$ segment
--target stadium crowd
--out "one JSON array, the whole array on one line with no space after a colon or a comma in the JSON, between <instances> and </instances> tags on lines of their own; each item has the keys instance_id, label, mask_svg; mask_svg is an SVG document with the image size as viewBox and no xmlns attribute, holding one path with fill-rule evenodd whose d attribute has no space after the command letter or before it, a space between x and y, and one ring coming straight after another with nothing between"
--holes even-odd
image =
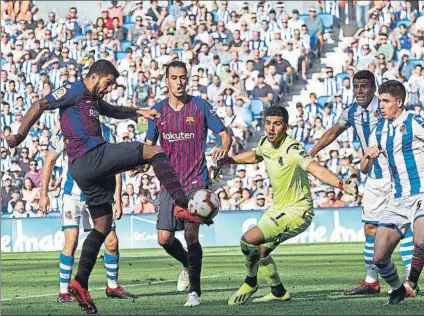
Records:
<instances>
[{"instance_id":1,"label":"stadium crowd","mask_svg":"<svg viewBox=\"0 0 424 316\"><path fill-rule=\"evenodd\" d=\"M150 107L167 96L168 90L163 79L166 64L174 60L185 61L189 72L188 93L208 100L233 136L233 154L250 148L263 132L262 110L270 106L285 106L284 97L295 82L307 80L306 72L312 61L321 55L326 44L335 42L331 31L346 22L346 1L320 1L306 13L286 10L283 2L245 2L236 10L231 9L233 4L226 1L211 1L206 5L200 1L153 1L147 10L143 1L100 1L101 16L87 22L78 17L78 8L72 6L66 16L58 16L52 11L45 17L39 16L37 6L31 1L8 0L1 4L1 101L1 197L2 215L9 217L30 217L43 216L37 209L43 163L50 145L59 135L58 113L47 111L31 130L30 135L19 148L10 149L4 138L11 133L16 133L31 103L67 83L82 79L96 59L106 59L114 63L120 74L116 84L104 98L116 106ZM360 28L344 52L345 62L343 72L335 74L331 67L313 78L324 86L325 95L311 94L308 104L297 103L295 112L289 113L297 122L290 127L290 134L309 149L325 131L336 123L341 111L353 102L352 78L356 71L367 69L374 73L377 86L389 78L403 81L408 93L407 101L410 108L423 116L424 92L424 7L413 8L410 1L385 1L357 1L356 18ZM238 166L225 172L224 183L216 190L224 210L264 210L270 206L273 192L263 165ZM354 179L362 189L365 176L358 171L361 152L357 138L350 128L315 158L341 177ZM142 173L134 175L132 170L124 174L122 198L124 214L153 213L157 211L159 184L148 165ZM142 118L118 120L101 117L104 139L116 142L144 141L148 123ZM352 198L311 179L315 207L334 207L357 206L361 204L361 195ZM61 174L64 162L59 159L49 188L53 212L59 210ZM220 138L210 132L207 152L220 145Z\"/></svg>"}]
</instances>

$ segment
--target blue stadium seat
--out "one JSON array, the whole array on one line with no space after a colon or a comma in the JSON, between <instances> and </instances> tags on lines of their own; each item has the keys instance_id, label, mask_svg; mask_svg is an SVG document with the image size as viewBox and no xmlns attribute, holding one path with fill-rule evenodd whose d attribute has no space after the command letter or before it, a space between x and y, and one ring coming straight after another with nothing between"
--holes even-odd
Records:
<instances>
[{"instance_id":1,"label":"blue stadium seat","mask_svg":"<svg viewBox=\"0 0 424 316\"><path fill-rule=\"evenodd\" d=\"M122 41L120 44L120 50L121 52L125 52L126 49L132 46L132 42L127 40L126 41Z\"/></svg>"},{"instance_id":2,"label":"blue stadium seat","mask_svg":"<svg viewBox=\"0 0 424 316\"><path fill-rule=\"evenodd\" d=\"M120 59L124 59L126 58L126 54L125 51L120 51L122 52L115 52L115 59L120 60Z\"/></svg>"},{"instance_id":3,"label":"blue stadium seat","mask_svg":"<svg viewBox=\"0 0 424 316\"><path fill-rule=\"evenodd\" d=\"M180 60L182 60L183 50L184 49L178 48L175 49L174 50L173 48L172 53L177 53L179 57Z\"/></svg>"},{"instance_id":4,"label":"blue stadium seat","mask_svg":"<svg viewBox=\"0 0 424 316\"><path fill-rule=\"evenodd\" d=\"M346 78L350 78L349 74L346 72L342 72L337 74L336 75L335 77L337 90L341 89L343 82L344 79Z\"/></svg>"},{"instance_id":5,"label":"blue stadium seat","mask_svg":"<svg viewBox=\"0 0 424 316\"><path fill-rule=\"evenodd\" d=\"M324 108L325 104L328 103L328 99L332 96L321 96L317 98L317 103L321 105L322 108Z\"/></svg>"},{"instance_id":6,"label":"blue stadium seat","mask_svg":"<svg viewBox=\"0 0 424 316\"><path fill-rule=\"evenodd\" d=\"M411 59L410 58L409 63L414 64L414 67L418 66L416 65L420 65L424 66L424 60L422 59Z\"/></svg>"},{"instance_id":7,"label":"blue stadium seat","mask_svg":"<svg viewBox=\"0 0 424 316\"><path fill-rule=\"evenodd\" d=\"M5 65L3 64L7 63L6 59L2 58L1 61L1 65Z\"/></svg>"},{"instance_id":8,"label":"blue stadium seat","mask_svg":"<svg viewBox=\"0 0 424 316\"><path fill-rule=\"evenodd\" d=\"M299 17L300 20L305 21L306 18L310 16L309 14L300 14Z\"/></svg>"},{"instance_id":9,"label":"blue stadium seat","mask_svg":"<svg viewBox=\"0 0 424 316\"><path fill-rule=\"evenodd\" d=\"M73 37L73 40L81 41L85 39L85 36L82 34L78 35L77 35Z\"/></svg>"},{"instance_id":10,"label":"blue stadium seat","mask_svg":"<svg viewBox=\"0 0 424 316\"><path fill-rule=\"evenodd\" d=\"M400 25L404 24L408 27L410 27L412 23L410 20L401 20L396 22L396 27L400 27Z\"/></svg>"},{"instance_id":11,"label":"blue stadium seat","mask_svg":"<svg viewBox=\"0 0 424 316\"><path fill-rule=\"evenodd\" d=\"M84 26L83 30L83 34L86 34L90 29L91 31L91 27L90 24L88 24Z\"/></svg>"},{"instance_id":12,"label":"blue stadium seat","mask_svg":"<svg viewBox=\"0 0 424 316\"><path fill-rule=\"evenodd\" d=\"M125 16L124 17L124 24L131 23L132 23L132 19L131 21L132 16L128 15L127 15Z\"/></svg>"},{"instance_id":13,"label":"blue stadium seat","mask_svg":"<svg viewBox=\"0 0 424 316\"><path fill-rule=\"evenodd\" d=\"M135 24L136 23L126 23L122 26L129 31L133 30L131 29L134 28Z\"/></svg>"},{"instance_id":14,"label":"blue stadium seat","mask_svg":"<svg viewBox=\"0 0 424 316\"><path fill-rule=\"evenodd\" d=\"M322 22L325 29L326 30L332 30L334 22L334 20L333 15L324 13L319 13L318 15L320 18Z\"/></svg>"},{"instance_id":15,"label":"blue stadium seat","mask_svg":"<svg viewBox=\"0 0 424 316\"><path fill-rule=\"evenodd\" d=\"M264 105L262 100L258 98L252 98L251 101L251 108L253 119L256 120L262 118L263 111L264 109Z\"/></svg>"}]
</instances>

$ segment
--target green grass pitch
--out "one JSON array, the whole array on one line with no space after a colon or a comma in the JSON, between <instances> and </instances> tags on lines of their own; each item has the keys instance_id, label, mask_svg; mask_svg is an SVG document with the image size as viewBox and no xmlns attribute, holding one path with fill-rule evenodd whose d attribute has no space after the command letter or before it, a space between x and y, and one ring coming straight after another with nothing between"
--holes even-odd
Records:
<instances>
[{"instance_id":1,"label":"green grass pitch","mask_svg":"<svg viewBox=\"0 0 424 316\"><path fill-rule=\"evenodd\" d=\"M184 308L186 293L177 293L176 282L180 269L180 264L170 257L161 249L149 250L122 250L121 255L119 279L120 283L140 297L134 300L114 300L106 298L104 291L106 277L102 259L98 259L90 281L90 287L100 315L283 315L423 315L424 303L424 296L406 300L397 306L382 306L388 296L388 286L382 281L382 292L375 296L347 297L342 294L344 290L352 288L364 277L363 244L343 244L282 245L275 251L274 258L277 263L282 280L292 296L292 300L288 302L254 304L250 301L244 306L227 306L228 297L241 285L244 278L243 264L240 249L236 247L204 249L204 254L202 275L203 305L195 308ZM76 303L61 304L55 301L58 290L58 253L20 253L18 254L2 254L1 263L1 275L2 315L84 315ZM269 290L264 282L260 277L260 289L253 297L267 294ZM396 262L400 276L404 278L404 271L397 251L393 256Z\"/></svg>"}]
</instances>

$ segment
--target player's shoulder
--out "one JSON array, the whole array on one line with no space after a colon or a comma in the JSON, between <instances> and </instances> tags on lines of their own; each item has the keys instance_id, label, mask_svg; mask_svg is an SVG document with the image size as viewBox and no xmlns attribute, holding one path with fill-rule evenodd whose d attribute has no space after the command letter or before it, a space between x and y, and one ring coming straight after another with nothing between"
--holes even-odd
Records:
<instances>
[{"instance_id":1,"label":"player's shoulder","mask_svg":"<svg viewBox=\"0 0 424 316\"><path fill-rule=\"evenodd\" d=\"M68 98L72 98L78 95L82 95L83 91L84 93L85 86L82 81L78 81L70 83L71 82L69 82L65 84L53 91L52 91L51 95L56 101L65 97Z\"/></svg>"},{"instance_id":2,"label":"player's shoulder","mask_svg":"<svg viewBox=\"0 0 424 316\"><path fill-rule=\"evenodd\" d=\"M424 120L420 115L413 111L408 111L408 119L412 121L412 122L417 124L421 126L422 127L424 127Z\"/></svg>"},{"instance_id":3,"label":"player's shoulder","mask_svg":"<svg viewBox=\"0 0 424 316\"><path fill-rule=\"evenodd\" d=\"M295 151L297 152L304 149L302 144L289 136L287 136L284 143L284 150L286 154L289 154Z\"/></svg>"},{"instance_id":4,"label":"player's shoulder","mask_svg":"<svg viewBox=\"0 0 424 316\"><path fill-rule=\"evenodd\" d=\"M202 98L193 96L190 96L191 100L191 103L203 111L206 111L211 109L211 107L210 103L206 100Z\"/></svg>"},{"instance_id":5,"label":"player's shoulder","mask_svg":"<svg viewBox=\"0 0 424 316\"><path fill-rule=\"evenodd\" d=\"M166 98L156 103L152 108L153 109L157 111L159 111L169 102L169 98Z\"/></svg>"}]
</instances>

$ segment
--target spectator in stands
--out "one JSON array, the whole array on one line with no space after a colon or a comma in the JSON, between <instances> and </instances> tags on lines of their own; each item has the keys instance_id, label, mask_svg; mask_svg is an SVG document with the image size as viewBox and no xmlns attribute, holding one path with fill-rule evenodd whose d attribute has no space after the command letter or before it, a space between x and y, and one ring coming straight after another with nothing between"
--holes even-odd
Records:
<instances>
[{"instance_id":1,"label":"spectator in stands","mask_svg":"<svg viewBox=\"0 0 424 316\"><path fill-rule=\"evenodd\" d=\"M148 191L146 190L141 189L139 195L139 201L135 206L134 214L140 214L155 213L155 208L154 204L148 201Z\"/></svg>"},{"instance_id":2,"label":"spectator in stands","mask_svg":"<svg viewBox=\"0 0 424 316\"><path fill-rule=\"evenodd\" d=\"M157 212L159 209L159 196L157 191L157 187L155 183L150 183L148 189L148 195L147 200L155 206L155 211Z\"/></svg>"},{"instance_id":3,"label":"spectator in stands","mask_svg":"<svg viewBox=\"0 0 424 316\"><path fill-rule=\"evenodd\" d=\"M322 202L322 207L325 208L346 207L346 203L344 201L340 200L340 195L339 193L336 197L335 191L333 189L329 189L326 194L327 198L327 201L323 203Z\"/></svg>"},{"instance_id":4,"label":"spectator in stands","mask_svg":"<svg viewBox=\"0 0 424 316\"><path fill-rule=\"evenodd\" d=\"M3 184L1 187L1 210L2 214L8 212L8 205L9 203L12 199L12 191L13 191L11 178L9 175L5 175L2 179Z\"/></svg>"},{"instance_id":5,"label":"spectator in stands","mask_svg":"<svg viewBox=\"0 0 424 316\"><path fill-rule=\"evenodd\" d=\"M269 85L265 83L265 77L264 73L259 73L257 78L257 82L255 86L252 91L252 97L261 99L267 107L268 106L269 106L275 102L277 96Z\"/></svg>"},{"instance_id":6,"label":"spectator in stands","mask_svg":"<svg viewBox=\"0 0 424 316\"><path fill-rule=\"evenodd\" d=\"M314 35L317 36L319 43L318 54L319 54L323 51L324 47L324 39L323 35L324 31L324 27L321 20L317 15L317 13L316 8L312 6L312 7L309 8L309 17L307 17L304 21L305 25L306 25L310 35Z\"/></svg>"},{"instance_id":7,"label":"spectator in stands","mask_svg":"<svg viewBox=\"0 0 424 316\"><path fill-rule=\"evenodd\" d=\"M35 187L39 188L41 185L41 173L42 173L41 169L38 169L38 164L37 160L33 159L32 159L29 164L30 170L25 174L25 178L30 178L33 183Z\"/></svg>"}]
</instances>

